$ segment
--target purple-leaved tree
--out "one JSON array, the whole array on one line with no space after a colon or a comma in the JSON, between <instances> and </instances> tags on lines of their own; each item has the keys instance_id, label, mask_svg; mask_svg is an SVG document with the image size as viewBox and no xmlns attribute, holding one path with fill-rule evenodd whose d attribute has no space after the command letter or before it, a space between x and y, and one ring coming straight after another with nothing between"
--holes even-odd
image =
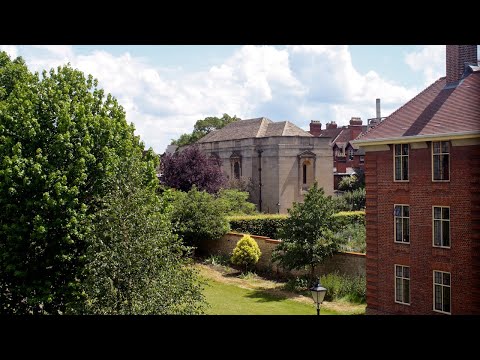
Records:
<instances>
[{"instance_id":1,"label":"purple-leaved tree","mask_svg":"<svg viewBox=\"0 0 480 360\"><path fill-rule=\"evenodd\" d=\"M226 176L222 173L221 166L221 160L215 157L209 157L199 149L195 144L181 151L178 151L172 154L166 154L162 157L161 164L162 174L162 184L184 191L189 191L194 184L200 190L204 190L211 194L216 193L226 184Z\"/></svg>"}]
</instances>

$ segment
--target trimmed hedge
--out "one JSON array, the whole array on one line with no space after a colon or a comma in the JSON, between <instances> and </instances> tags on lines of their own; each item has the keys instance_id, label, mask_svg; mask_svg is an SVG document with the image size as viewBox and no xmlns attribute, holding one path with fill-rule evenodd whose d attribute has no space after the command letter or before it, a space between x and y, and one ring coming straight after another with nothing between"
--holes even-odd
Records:
<instances>
[{"instance_id":1,"label":"trimmed hedge","mask_svg":"<svg viewBox=\"0 0 480 360\"><path fill-rule=\"evenodd\" d=\"M231 229L238 232L243 233L255 235L264 236L271 238L276 239L278 230L283 224L288 215L268 214L259 214L261 215L239 216L230 216L226 218L229 220Z\"/></svg>"},{"instance_id":2,"label":"trimmed hedge","mask_svg":"<svg viewBox=\"0 0 480 360\"><path fill-rule=\"evenodd\" d=\"M365 226L365 211L343 211L334 215L338 220L341 227L343 227L349 224L355 224L353 223L361 224Z\"/></svg>"},{"instance_id":3,"label":"trimmed hedge","mask_svg":"<svg viewBox=\"0 0 480 360\"><path fill-rule=\"evenodd\" d=\"M233 231L255 235L264 236L275 239L277 239L278 231L288 217L286 214L258 214L260 215L238 216L228 216L227 218L230 223L230 226ZM356 223L365 225L365 211L353 211L351 212L340 212L334 215L337 219L341 227L351 224Z\"/></svg>"}]
</instances>

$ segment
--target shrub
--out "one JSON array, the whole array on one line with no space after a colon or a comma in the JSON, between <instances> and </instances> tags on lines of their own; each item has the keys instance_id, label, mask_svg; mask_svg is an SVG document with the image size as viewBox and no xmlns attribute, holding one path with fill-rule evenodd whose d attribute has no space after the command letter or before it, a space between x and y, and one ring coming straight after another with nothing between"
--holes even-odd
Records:
<instances>
[{"instance_id":1,"label":"shrub","mask_svg":"<svg viewBox=\"0 0 480 360\"><path fill-rule=\"evenodd\" d=\"M138 181L129 186L116 191L102 199L102 209L97 214L92 224L93 234L88 240L86 275L82 285L87 297L85 307L77 313L84 314L98 314L123 315L146 314L202 314L205 304L197 272L189 266L190 259L186 255L189 251L172 232L169 214L164 211L163 200L157 197L154 189L142 189Z\"/></svg>"},{"instance_id":2,"label":"shrub","mask_svg":"<svg viewBox=\"0 0 480 360\"><path fill-rule=\"evenodd\" d=\"M366 230L364 224L354 223L349 223L335 234L339 240L341 244L340 249L344 251L351 251L356 252L365 253L366 249Z\"/></svg>"},{"instance_id":3,"label":"shrub","mask_svg":"<svg viewBox=\"0 0 480 360\"><path fill-rule=\"evenodd\" d=\"M230 230L228 221L225 215L225 209L222 203L216 200L215 197L204 191L198 191L195 186L187 193L175 191L175 198L173 202L172 219L176 233L182 238L187 245L198 245L199 241L208 240L217 240Z\"/></svg>"},{"instance_id":4,"label":"shrub","mask_svg":"<svg viewBox=\"0 0 480 360\"><path fill-rule=\"evenodd\" d=\"M235 189L221 189L218 194L218 201L223 202L223 206L225 207L225 211L227 215L248 215L256 213L256 207L254 203L248 202L249 193Z\"/></svg>"},{"instance_id":5,"label":"shrub","mask_svg":"<svg viewBox=\"0 0 480 360\"><path fill-rule=\"evenodd\" d=\"M309 279L305 276L300 276L302 277L296 277L288 280L284 286L284 289L291 292L301 293L305 293L309 288L311 284L310 283Z\"/></svg>"},{"instance_id":6,"label":"shrub","mask_svg":"<svg viewBox=\"0 0 480 360\"><path fill-rule=\"evenodd\" d=\"M209 264L217 266L225 266L229 265L230 261L230 257L226 255L219 254L215 255L216 254L212 254L202 261L206 264Z\"/></svg>"},{"instance_id":7,"label":"shrub","mask_svg":"<svg viewBox=\"0 0 480 360\"><path fill-rule=\"evenodd\" d=\"M320 281L321 285L327 289L325 296L325 300L328 301L343 299L351 302L362 303L366 303L366 278L363 276L359 276L351 277L340 274L336 272L321 276Z\"/></svg>"},{"instance_id":8,"label":"shrub","mask_svg":"<svg viewBox=\"0 0 480 360\"><path fill-rule=\"evenodd\" d=\"M365 208L366 200L366 195L365 188L360 188L355 190L346 192L342 195L334 198L335 204L337 211L352 211L361 210Z\"/></svg>"},{"instance_id":9,"label":"shrub","mask_svg":"<svg viewBox=\"0 0 480 360\"><path fill-rule=\"evenodd\" d=\"M253 238L248 235L245 235L238 241L231 258L231 262L236 265L245 266L245 272L251 266L255 265L258 261L261 255L260 249L257 243Z\"/></svg>"},{"instance_id":10,"label":"shrub","mask_svg":"<svg viewBox=\"0 0 480 360\"><path fill-rule=\"evenodd\" d=\"M247 233L255 235L264 236L275 239L278 239L278 232L285 222L289 215L259 214L260 215L246 216L229 216L228 218L232 230L243 233Z\"/></svg>"}]
</instances>

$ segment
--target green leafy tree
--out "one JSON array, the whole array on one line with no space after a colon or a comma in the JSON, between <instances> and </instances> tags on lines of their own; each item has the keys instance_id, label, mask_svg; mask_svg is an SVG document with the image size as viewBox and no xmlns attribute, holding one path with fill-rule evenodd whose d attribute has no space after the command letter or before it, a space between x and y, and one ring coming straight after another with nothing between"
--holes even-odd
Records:
<instances>
[{"instance_id":1,"label":"green leafy tree","mask_svg":"<svg viewBox=\"0 0 480 360\"><path fill-rule=\"evenodd\" d=\"M204 240L213 241L218 239L230 230L230 226L225 213L225 206L223 202L219 201L212 195L204 191L198 191L195 185L188 193L179 191L175 191L175 198L173 202L172 221L175 227L175 231L184 241L186 245L193 246Z\"/></svg>"},{"instance_id":2,"label":"green leafy tree","mask_svg":"<svg viewBox=\"0 0 480 360\"><path fill-rule=\"evenodd\" d=\"M225 211L226 215L250 215L256 213L256 207L254 203L248 202L249 194L250 193L234 189L221 189L218 194L218 201L224 202Z\"/></svg>"},{"instance_id":3,"label":"green leafy tree","mask_svg":"<svg viewBox=\"0 0 480 360\"><path fill-rule=\"evenodd\" d=\"M256 264L261 256L261 252L259 247L256 241L252 237L248 235L244 235L237 243L233 251L231 258L231 263L245 267L245 273L248 269L248 268Z\"/></svg>"},{"instance_id":4,"label":"green leafy tree","mask_svg":"<svg viewBox=\"0 0 480 360\"><path fill-rule=\"evenodd\" d=\"M113 97L97 87L97 81L68 66L62 66L41 75L30 73L21 57L12 61L5 52L0 53L0 312L10 314L48 313L53 314L64 313L86 299L82 287L82 275L86 259L87 242L92 230L88 225L88 218L96 212L98 199L114 190L121 190L118 174L122 172L128 159L137 158L140 162L138 171L142 174L142 185L154 189L158 182L155 174L156 158L151 150L144 153L144 146L134 134L134 127L126 122L124 110Z\"/></svg>"},{"instance_id":5,"label":"green leafy tree","mask_svg":"<svg viewBox=\"0 0 480 360\"><path fill-rule=\"evenodd\" d=\"M232 117L225 113L221 118L215 117L207 117L203 120L199 120L195 123L193 132L189 134L183 134L176 140L172 140L171 144L181 146L189 145L194 143L207 134L214 130L218 130L231 123L242 119L235 116Z\"/></svg>"},{"instance_id":6,"label":"green leafy tree","mask_svg":"<svg viewBox=\"0 0 480 360\"><path fill-rule=\"evenodd\" d=\"M288 210L290 216L284 221L284 226L280 229L279 234L282 241L273 251L272 256L272 261L278 261L280 265L289 270L300 269L308 267L311 280L313 280L315 269L317 265L322 263L325 259L332 256L339 246L334 235L338 226L334 217L335 211L335 207L331 196L325 196L323 188L319 188L316 181L306 195L303 203L294 203L293 207Z\"/></svg>"},{"instance_id":7,"label":"green leafy tree","mask_svg":"<svg viewBox=\"0 0 480 360\"><path fill-rule=\"evenodd\" d=\"M357 174L342 177L342 178L338 185L338 189L342 191L351 191L363 188L365 188L365 178L364 171L357 169Z\"/></svg>"},{"instance_id":8,"label":"green leafy tree","mask_svg":"<svg viewBox=\"0 0 480 360\"><path fill-rule=\"evenodd\" d=\"M88 241L87 258L83 287L87 297L84 308L79 312L89 314L202 314L205 304L197 274L188 264L188 250L177 236L172 233L170 218L171 207L167 201L169 194L165 193L165 198L159 198L152 189L141 186L141 179L137 170L140 164L133 162L129 168L125 165L123 174L119 174L123 183L120 189L114 191L101 199L101 208L92 220L92 235Z\"/></svg>"}]
</instances>

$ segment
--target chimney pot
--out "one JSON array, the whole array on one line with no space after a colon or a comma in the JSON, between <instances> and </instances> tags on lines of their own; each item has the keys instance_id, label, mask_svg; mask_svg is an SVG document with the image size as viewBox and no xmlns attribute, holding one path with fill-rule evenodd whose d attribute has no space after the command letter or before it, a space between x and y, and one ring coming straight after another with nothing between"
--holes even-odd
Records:
<instances>
[{"instance_id":1,"label":"chimney pot","mask_svg":"<svg viewBox=\"0 0 480 360\"><path fill-rule=\"evenodd\" d=\"M331 122L326 124L326 129L333 129L337 128L337 124L333 121Z\"/></svg>"}]
</instances>

